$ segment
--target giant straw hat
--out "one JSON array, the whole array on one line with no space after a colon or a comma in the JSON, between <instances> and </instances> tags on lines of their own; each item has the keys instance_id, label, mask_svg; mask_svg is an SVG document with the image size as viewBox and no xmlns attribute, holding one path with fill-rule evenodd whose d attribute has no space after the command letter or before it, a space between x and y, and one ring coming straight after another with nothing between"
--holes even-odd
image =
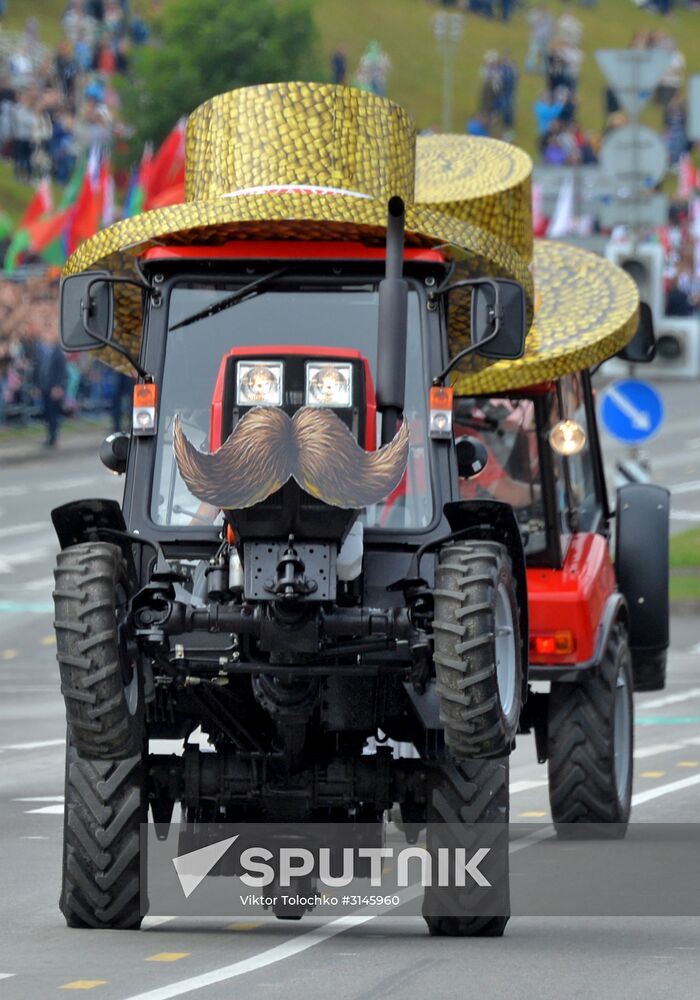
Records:
<instances>
[{"instance_id":1,"label":"giant straw hat","mask_svg":"<svg viewBox=\"0 0 700 1000\"><path fill-rule=\"evenodd\" d=\"M493 230L415 203L415 126L405 111L394 103L370 93L340 86L300 83L281 83L245 88L214 97L196 109L188 119L186 141L186 202L150 211L111 225L83 243L67 261L65 275L88 269L105 269L117 274L135 276L134 259L154 245L215 244L248 239L356 241L375 244L384 242L389 198L400 196L406 205L406 243L410 246L442 248L448 259L455 259L460 277L487 274L515 279L525 287L530 319L534 301L529 261ZM115 339L133 351L138 349L141 331L138 291L117 285Z\"/></svg>"}]
</instances>

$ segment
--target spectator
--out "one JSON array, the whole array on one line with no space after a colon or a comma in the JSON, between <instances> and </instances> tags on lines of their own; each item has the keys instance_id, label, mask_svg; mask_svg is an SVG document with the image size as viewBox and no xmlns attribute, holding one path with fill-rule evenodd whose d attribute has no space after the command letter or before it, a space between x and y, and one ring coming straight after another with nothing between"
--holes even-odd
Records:
<instances>
[{"instance_id":1,"label":"spectator","mask_svg":"<svg viewBox=\"0 0 700 1000\"><path fill-rule=\"evenodd\" d=\"M331 54L331 66L332 82L337 85L345 85L347 74L347 56L344 48L339 47Z\"/></svg>"},{"instance_id":2,"label":"spectator","mask_svg":"<svg viewBox=\"0 0 700 1000\"><path fill-rule=\"evenodd\" d=\"M676 94L671 99L666 108L664 116L664 124L666 132L666 141L671 165L676 166L682 154L686 152L689 147L686 124L686 110L685 103L681 95Z\"/></svg>"},{"instance_id":3,"label":"spectator","mask_svg":"<svg viewBox=\"0 0 700 1000\"><path fill-rule=\"evenodd\" d=\"M491 136L490 127L490 118L488 114L482 111L477 111L467 123L465 130L467 134L472 136L487 137Z\"/></svg>"},{"instance_id":4,"label":"spectator","mask_svg":"<svg viewBox=\"0 0 700 1000\"><path fill-rule=\"evenodd\" d=\"M530 31L528 52L526 58L525 71L530 74L544 72L546 56L551 43L554 31L554 22L552 16L544 4L540 3L535 8L528 12L527 17Z\"/></svg>"},{"instance_id":5,"label":"spectator","mask_svg":"<svg viewBox=\"0 0 700 1000\"><path fill-rule=\"evenodd\" d=\"M500 61L500 92L497 99L497 110L500 116L506 139L511 138L515 123L515 110L518 75L516 66L509 52L506 52Z\"/></svg>"},{"instance_id":6,"label":"spectator","mask_svg":"<svg viewBox=\"0 0 700 1000\"><path fill-rule=\"evenodd\" d=\"M388 76L391 70L391 62L388 56L382 49L379 41L371 41L361 59L356 79L358 86L381 96L386 94Z\"/></svg>"},{"instance_id":7,"label":"spectator","mask_svg":"<svg viewBox=\"0 0 700 1000\"><path fill-rule=\"evenodd\" d=\"M32 158L34 150L35 136L38 130L37 116L34 107L34 93L26 86L19 92L17 101L12 110L11 123L12 154L14 161L15 176L19 179L28 180L32 177Z\"/></svg>"},{"instance_id":8,"label":"spectator","mask_svg":"<svg viewBox=\"0 0 700 1000\"><path fill-rule=\"evenodd\" d=\"M46 448L53 449L57 444L60 420L67 381L67 365L65 355L59 343L58 322L58 314L53 303L45 302L35 306L31 314L31 323L39 338L37 384L44 407L44 417L47 427Z\"/></svg>"},{"instance_id":9,"label":"spectator","mask_svg":"<svg viewBox=\"0 0 700 1000\"><path fill-rule=\"evenodd\" d=\"M684 82L686 65L684 55L678 48L673 39L662 34L656 36L659 46L671 52L669 62L660 81L655 93L655 100L665 111L674 97L679 94Z\"/></svg>"},{"instance_id":10,"label":"spectator","mask_svg":"<svg viewBox=\"0 0 700 1000\"><path fill-rule=\"evenodd\" d=\"M553 122L558 119L563 109L563 104L560 102L555 102L553 94L546 90L541 93L539 98L534 105L534 111L536 122L537 133L540 138L546 136Z\"/></svg>"},{"instance_id":11,"label":"spectator","mask_svg":"<svg viewBox=\"0 0 700 1000\"><path fill-rule=\"evenodd\" d=\"M480 70L481 86L480 103L479 108L481 112L490 116L497 110L502 85L500 64L497 50L486 50Z\"/></svg>"}]
</instances>

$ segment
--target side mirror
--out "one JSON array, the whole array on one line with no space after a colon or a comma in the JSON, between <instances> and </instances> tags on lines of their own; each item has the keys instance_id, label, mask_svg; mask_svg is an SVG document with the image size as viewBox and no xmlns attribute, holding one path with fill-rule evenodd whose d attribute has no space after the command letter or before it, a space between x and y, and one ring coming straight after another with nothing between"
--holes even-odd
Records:
<instances>
[{"instance_id":1,"label":"side mirror","mask_svg":"<svg viewBox=\"0 0 700 1000\"><path fill-rule=\"evenodd\" d=\"M523 356L525 346L526 326L526 304L524 290L519 283L506 279L496 279L475 286L472 295L471 332L472 342L480 356L492 359L517 359Z\"/></svg>"},{"instance_id":2,"label":"side mirror","mask_svg":"<svg viewBox=\"0 0 700 1000\"><path fill-rule=\"evenodd\" d=\"M121 432L116 432L111 434L105 439L100 447L99 455L100 459L107 469L116 475L120 475L124 474L126 470L130 438L128 434Z\"/></svg>"},{"instance_id":3,"label":"side mirror","mask_svg":"<svg viewBox=\"0 0 700 1000\"><path fill-rule=\"evenodd\" d=\"M640 302L639 323L636 332L631 340L616 356L630 363L649 363L653 361L656 355L657 343L654 330L652 312L650 306L644 302Z\"/></svg>"},{"instance_id":4,"label":"side mirror","mask_svg":"<svg viewBox=\"0 0 700 1000\"><path fill-rule=\"evenodd\" d=\"M487 464L488 458L488 453L484 444L476 438L469 436L464 436L455 440L458 474L462 478L471 478L481 473Z\"/></svg>"},{"instance_id":5,"label":"side mirror","mask_svg":"<svg viewBox=\"0 0 700 1000\"><path fill-rule=\"evenodd\" d=\"M95 350L109 341L113 332L114 314L113 287L110 272L92 271L70 276L64 279L61 286L60 305L61 344L66 351L73 352Z\"/></svg>"}]
</instances>

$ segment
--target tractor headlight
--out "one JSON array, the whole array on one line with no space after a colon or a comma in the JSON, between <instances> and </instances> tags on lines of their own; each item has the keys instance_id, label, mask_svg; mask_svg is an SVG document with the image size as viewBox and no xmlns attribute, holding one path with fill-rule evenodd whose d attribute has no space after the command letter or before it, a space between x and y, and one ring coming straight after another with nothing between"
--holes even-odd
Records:
<instances>
[{"instance_id":1,"label":"tractor headlight","mask_svg":"<svg viewBox=\"0 0 700 1000\"><path fill-rule=\"evenodd\" d=\"M279 362L253 361L239 361L237 365L237 384L236 401L238 405L257 405L278 406L282 404L283 381L283 364Z\"/></svg>"},{"instance_id":2,"label":"tractor headlight","mask_svg":"<svg viewBox=\"0 0 700 1000\"><path fill-rule=\"evenodd\" d=\"M567 419L557 423L550 432L549 437L551 447L559 454L566 457L578 454L586 446L586 434L582 426L574 420Z\"/></svg>"},{"instance_id":3,"label":"tractor headlight","mask_svg":"<svg viewBox=\"0 0 700 1000\"><path fill-rule=\"evenodd\" d=\"M306 386L305 399L306 405L324 407L348 407L352 405L352 365L339 363L309 362L306 365Z\"/></svg>"}]
</instances>

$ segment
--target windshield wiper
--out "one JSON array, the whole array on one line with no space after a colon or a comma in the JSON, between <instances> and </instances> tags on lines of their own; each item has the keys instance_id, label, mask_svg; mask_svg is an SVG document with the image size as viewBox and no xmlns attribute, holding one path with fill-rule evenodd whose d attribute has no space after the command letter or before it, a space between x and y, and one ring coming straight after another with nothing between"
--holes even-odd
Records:
<instances>
[{"instance_id":1,"label":"windshield wiper","mask_svg":"<svg viewBox=\"0 0 700 1000\"><path fill-rule=\"evenodd\" d=\"M255 294L265 284L286 273L290 268L286 266L261 276L243 286L225 298L188 317L176 324L169 327L169 332L176 330L223 311L235 305L251 294Z\"/></svg>"}]
</instances>

